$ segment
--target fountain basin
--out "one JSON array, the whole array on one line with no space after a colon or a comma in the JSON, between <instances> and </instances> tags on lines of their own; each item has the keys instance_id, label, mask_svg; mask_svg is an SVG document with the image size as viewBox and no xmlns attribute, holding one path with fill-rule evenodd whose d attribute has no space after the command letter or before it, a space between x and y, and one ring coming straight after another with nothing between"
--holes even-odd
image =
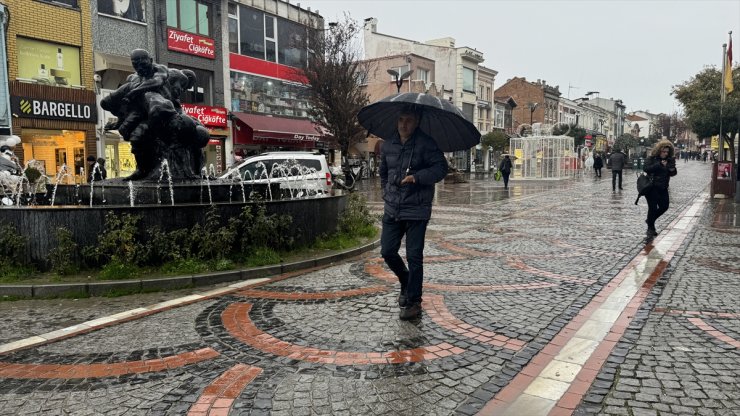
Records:
<instances>
[{"instance_id":1,"label":"fountain basin","mask_svg":"<svg viewBox=\"0 0 740 416\"><path fill-rule=\"evenodd\" d=\"M165 205L164 201L169 201L168 195L160 205L113 205L45 206L41 205L4 207L0 209L0 221L13 225L23 235L27 237L26 258L43 270L49 267L48 259L50 251L57 246L54 236L57 228L64 227L72 233L72 237L80 248L98 243L98 236L105 231L105 215L111 211L118 215L130 214L142 217L139 223L140 236L147 237L144 231L159 227L163 232L192 227L196 223L204 224L207 210L213 205L223 219L239 216L245 205L255 205L257 202L220 202L212 204L188 203L181 203L176 200L176 205ZM313 243L321 234L334 232L347 203L347 195L338 195L317 198L289 199L263 201L268 214L288 214L293 218L292 235L298 245ZM200 197L199 193L193 192L191 194ZM107 185L105 191L108 196L109 189ZM87 196L89 202L89 188Z\"/></svg>"}]
</instances>

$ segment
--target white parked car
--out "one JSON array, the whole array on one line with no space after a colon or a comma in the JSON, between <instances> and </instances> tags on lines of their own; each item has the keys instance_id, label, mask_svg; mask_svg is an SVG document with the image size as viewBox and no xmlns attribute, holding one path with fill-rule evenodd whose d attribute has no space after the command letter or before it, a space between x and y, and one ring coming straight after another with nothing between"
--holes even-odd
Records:
<instances>
[{"instance_id":1,"label":"white parked car","mask_svg":"<svg viewBox=\"0 0 740 416\"><path fill-rule=\"evenodd\" d=\"M247 183L262 184L279 183L281 189L287 189L296 195L302 191L309 196L329 193L332 187L332 175L324 155L318 153L278 151L265 153L247 158L237 166L228 171L219 178L226 181L233 181L238 180Z\"/></svg>"}]
</instances>

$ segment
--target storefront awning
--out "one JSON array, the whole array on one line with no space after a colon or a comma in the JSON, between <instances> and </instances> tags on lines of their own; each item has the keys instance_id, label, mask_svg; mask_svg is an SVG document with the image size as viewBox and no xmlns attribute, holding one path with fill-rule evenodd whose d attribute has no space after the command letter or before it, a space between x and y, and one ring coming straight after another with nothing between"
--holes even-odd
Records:
<instances>
[{"instance_id":1,"label":"storefront awning","mask_svg":"<svg viewBox=\"0 0 740 416\"><path fill-rule=\"evenodd\" d=\"M322 147L323 137L316 126L311 121L304 119L291 119L243 113L234 113L234 144L269 146L275 146L312 149Z\"/></svg>"}]
</instances>

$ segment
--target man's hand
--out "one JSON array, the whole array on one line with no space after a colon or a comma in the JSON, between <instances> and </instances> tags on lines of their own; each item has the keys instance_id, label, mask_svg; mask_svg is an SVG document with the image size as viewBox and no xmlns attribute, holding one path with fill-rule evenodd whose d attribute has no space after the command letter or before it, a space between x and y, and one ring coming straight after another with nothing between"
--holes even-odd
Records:
<instances>
[{"instance_id":1,"label":"man's hand","mask_svg":"<svg viewBox=\"0 0 740 416\"><path fill-rule=\"evenodd\" d=\"M401 181L401 185L403 185L409 183L415 183L415 179L413 175L408 175Z\"/></svg>"},{"instance_id":2,"label":"man's hand","mask_svg":"<svg viewBox=\"0 0 740 416\"><path fill-rule=\"evenodd\" d=\"M662 166L667 166L667 162L668 164L667 160L661 160L661 162L660 162Z\"/></svg>"}]
</instances>

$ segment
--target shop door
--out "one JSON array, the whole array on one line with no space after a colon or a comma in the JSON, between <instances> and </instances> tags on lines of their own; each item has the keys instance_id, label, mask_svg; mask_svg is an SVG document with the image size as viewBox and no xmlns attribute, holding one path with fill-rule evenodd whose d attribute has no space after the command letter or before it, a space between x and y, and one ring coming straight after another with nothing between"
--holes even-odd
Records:
<instances>
[{"instance_id":1,"label":"shop door","mask_svg":"<svg viewBox=\"0 0 740 416\"><path fill-rule=\"evenodd\" d=\"M65 148L58 148L56 149L55 149L56 171L57 172L61 171L63 165L64 166L68 166L67 163L67 152ZM74 169L70 166L70 170Z\"/></svg>"}]
</instances>

